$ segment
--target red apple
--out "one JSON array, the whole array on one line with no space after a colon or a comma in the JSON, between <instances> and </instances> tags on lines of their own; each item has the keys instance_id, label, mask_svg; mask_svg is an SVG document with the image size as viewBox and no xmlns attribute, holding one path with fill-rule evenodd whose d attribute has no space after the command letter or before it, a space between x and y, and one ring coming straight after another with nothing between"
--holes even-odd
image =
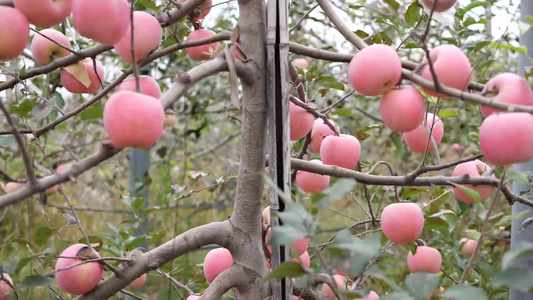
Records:
<instances>
[{"instance_id":1,"label":"red apple","mask_svg":"<svg viewBox=\"0 0 533 300\"><path fill-rule=\"evenodd\" d=\"M452 176L458 176L467 175L471 178L479 177L485 172L490 170L489 166L480 160L476 160L462 163L457 165L452 172ZM493 191L494 187L491 185L481 185L475 186L468 184L465 187L475 190L479 193L481 202L482 202L489 198ZM475 199L471 198L467 193L458 188L454 188L453 190L457 198L461 201L467 203L472 204L476 203ZM491 177L493 178L496 176L492 175Z\"/></svg>"},{"instance_id":2,"label":"red apple","mask_svg":"<svg viewBox=\"0 0 533 300\"><path fill-rule=\"evenodd\" d=\"M379 108L381 116L385 125L393 131L398 132L408 132L413 130L421 124L425 116L426 106L424 98L418 89L414 87L401 87L403 88L393 89L385 93L381 99Z\"/></svg>"},{"instance_id":3,"label":"red apple","mask_svg":"<svg viewBox=\"0 0 533 300\"><path fill-rule=\"evenodd\" d=\"M71 12L73 0L41 0L37 2L34 0L14 0L13 3L16 9L23 13L31 24L33 24L38 27L47 28L59 24L65 20Z\"/></svg>"},{"instance_id":4,"label":"red apple","mask_svg":"<svg viewBox=\"0 0 533 300\"><path fill-rule=\"evenodd\" d=\"M451 146L451 147L453 151L457 153L457 154L461 154L464 150L464 148L461 144L455 143Z\"/></svg>"},{"instance_id":5,"label":"red apple","mask_svg":"<svg viewBox=\"0 0 533 300\"><path fill-rule=\"evenodd\" d=\"M13 59L21 55L29 40L30 27L27 19L21 12L13 8L5 6L0 6L0 28L3 28L0 32L0 61L5 61Z\"/></svg>"},{"instance_id":6,"label":"red apple","mask_svg":"<svg viewBox=\"0 0 533 300\"><path fill-rule=\"evenodd\" d=\"M319 192L325 190L329 186L330 178L329 176L302 171L297 171L296 176L296 184L304 191L310 193ZM322 164L321 160L311 160L312 163Z\"/></svg>"},{"instance_id":7,"label":"red apple","mask_svg":"<svg viewBox=\"0 0 533 300\"><path fill-rule=\"evenodd\" d=\"M233 263L232 255L231 255L230 251L224 248L217 248L209 251L204 260L203 268L204 270L204 275L208 283L212 283L212 282L219 274L228 269L232 267Z\"/></svg>"},{"instance_id":8,"label":"red apple","mask_svg":"<svg viewBox=\"0 0 533 300\"><path fill-rule=\"evenodd\" d=\"M374 44L363 49L358 52L351 61L349 65L348 78L353 87L360 93L367 96L375 96L383 94L393 88L400 80L402 69L401 61L395 49L387 45L381 44Z\"/></svg>"},{"instance_id":9,"label":"red apple","mask_svg":"<svg viewBox=\"0 0 533 300\"><path fill-rule=\"evenodd\" d=\"M195 18L197 21L206 17L210 11L212 6L212 0L205 0L197 9L195 12L196 17ZM187 0L178 0L178 2L183 3L187 2Z\"/></svg>"},{"instance_id":10,"label":"red apple","mask_svg":"<svg viewBox=\"0 0 533 300\"><path fill-rule=\"evenodd\" d=\"M308 112L303 108L296 105L290 102L290 140L293 141L299 140L307 135L311 130L313 126L315 119L313 115Z\"/></svg>"},{"instance_id":11,"label":"red apple","mask_svg":"<svg viewBox=\"0 0 533 300\"><path fill-rule=\"evenodd\" d=\"M121 91L116 93L106 102L103 113L103 120L105 129L113 145L118 148L133 147L143 149L149 149L156 143L163 132L165 116L164 109L159 100L153 97L129 91Z\"/></svg>"},{"instance_id":12,"label":"red apple","mask_svg":"<svg viewBox=\"0 0 533 300\"><path fill-rule=\"evenodd\" d=\"M25 186L25 184L23 183L13 182L9 182L5 185L4 190L7 192L5 193L10 193L15 191Z\"/></svg>"},{"instance_id":13,"label":"red apple","mask_svg":"<svg viewBox=\"0 0 533 300\"><path fill-rule=\"evenodd\" d=\"M430 57L433 63L433 66L439 82L442 85L460 90L467 88L473 71L470 62L464 53L456 45L442 45L435 48L430 51ZM433 81L433 78L428 64L421 69L420 74L423 77L428 80ZM422 88L426 93L433 96L443 98L453 98L451 96L437 92L431 89ZM424 56L423 63L428 62Z\"/></svg>"},{"instance_id":14,"label":"red apple","mask_svg":"<svg viewBox=\"0 0 533 300\"><path fill-rule=\"evenodd\" d=\"M32 55L39 65L46 65L52 62L54 59L64 57L69 55L71 52L64 48L70 49L71 45L69 39L62 33L53 29L47 29L40 31L40 34L36 34L32 41L31 46ZM49 40L50 38L59 44L65 47L65 48L60 47L55 43ZM45 38L48 37L49 39Z\"/></svg>"},{"instance_id":15,"label":"red apple","mask_svg":"<svg viewBox=\"0 0 533 300\"><path fill-rule=\"evenodd\" d=\"M353 300L378 300L380 299L379 295L375 292L374 291L370 291L370 293L366 296L368 297L362 298L357 298Z\"/></svg>"},{"instance_id":16,"label":"red apple","mask_svg":"<svg viewBox=\"0 0 533 300\"><path fill-rule=\"evenodd\" d=\"M414 256L411 251L408 254L407 261L409 269L412 273L416 273L420 271L424 271L430 273L439 273L442 266L442 258L440 252L436 249L431 247L423 246L419 246Z\"/></svg>"},{"instance_id":17,"label":"red apple","mask_svg":"<svg viewBox=\"0 0 533 300\"><path fill-rule=\"evenodd\" d=\"M309 238L305 237L292 242L291 246L295 249L298 254L298 255L302 256L307 250L309 243ZM268 228L265 234L265 244L269 245L268 248L271 253L272 249L270 245L271 229L272 228Z\"/></svg>"},{"instance_id":18,"label":"red apple","mask_svg":"<svg viewBox=\"0 0 533 300\"><path fill-rule=\"evenodd\" d=\"M451 8L456 4L457 0L439 0L434 10L436 12L443 12ZM423 4L430 9L432 9L434 5L435 1L436 0L423 0Z\"/></svg>"},{"instance_id":19,"label":"red apple","mask_svg":"<svg viewBox=\"0 0 533 300\"><path fill-rule=\"evenodd\" d=\"M510 73L502 73L492 78L486 85L482 93L487 97L492 99L492 100L509 104L524 105L533 105L533 91L524 78L523 78L516 74ZM501 110L481 105L481 109L484 116L487 117L495 112L503 112Z\"/></svg>"},{"instance_id":20,"label":"red apple","mask_svg":"<svg viewBox=\"0 0 533 300\"><path fill-rule=\"evenodd\" d=\"M145 273L130 283L127 287L128 289L136 291L136 290L140 290L144 285L146 281L147 277L147 274Z\"/></svg>"},{"instance_id":21,"label":"red apple","mask_svg":"<svg viewBox=\"0 0 533 300\"><path fill-rule=\"evenodd\" d=\"M306 268L310 268L310 257L308 252L306 251L302 254L300 255L300 259L299 261L297 258L292 258L292 261L297 263L301 263L300 262L301 259L301 262Z\"/></svg>"},{"instance_id":22,"label":"red apple","mask_svg":"<svg viewBox=\"0 0 533 300\"><path fill-rule=\"evenodd\" d=\"M381 224L383 232L390 241L398 243L410 243L416 241L422 232L424 225L424 216L420 207L413 203L394 203L385 207L381 215Z\"/></svg>"},{"instance_id":23,"label":"red apple","mask_svg":"<svg viewBox=\"0 0 533 300\"><path fill-rule=\"evenodd\" d=\"M314 121L313 126L311 132L311 141L309 145L310 149L317 153L320 153L321 145L325 137L335 134L328 125L324 124L324 119L319 118ZM337 125L330 120L330 121L336 128L340 132Z\"/></svg>"},{"instance_id":24,"label":"red apple","mask_svg":"<svg viewBox=\"0 0 533 300\"><path fill-rule=\"evenodd\" d=\"M354 169L360 157L361 151L361 147L359 142L356 137L349 135L341 134L338 136L332 135L325 137L321 145L320 151L322 162L326 165L334 165L348 169Z\"/></svg>"},{"instance_id":25,"label":"red apple","mask_svg":"<svg viewBox=\"0 0 533 300\"><path fill-rule=\"evenodd\" d=\"M477 242L476 240L463 238L460 242L461 252L466 255L472 255L474 252L477 246ZM462 244L462 248L461 246Z\"/></svg>"},{"instance_id":26,"label":"red apple","mask_svg":"<svg viewBox=\"0 0 533 300\"><path fill-rule=\"evenodd\" d=\"M73 93L96 93L102 87L100 80L103 82L104 80L104 71L102 65L98 60L96 63L96 70L95 70L93 61L90 59L86 59L82 61L87 73L89 77L90 83L88 87L86 86L75 77L66 70L65 68L61 69L61 80L64 87L69 91Z\"/></svg>"},{"instance_id":27,"label":"red apple","mask_svg":"<svg viewBox=\"0 0 533 300\"><path fill-rule=\"evenodd\" d=\"M403 133L404 141L405 139L406 144L412 151L420 153L424 153L428 142L429 137L429 133L434 119L435 121L435 125L432 132L432 136L434 140L436 145L439 145L443 137L444 133L444 128L443 123L438 116L428 113L427 116L427 129L424 124L420 124L417 128L412 131ZM434 149L433 143L431 141L429 144L429 151Z\"/></svg>"},{"instance_id":28,"label":"red apple","mask_svg":"<svg viewBox=\"0 0 533 300\"><path fill-rule=\"evenodd\" d=\"M303 69L307 69L309 65L307 59L303 58L297 58L293 60L293 63L294 65Z\"/></svg>"},{"instance_id":29,"label":"red apple","mask_svg":"<svg viewBox=\"0 0 533 300\"><path fill-rule=\"evenodd\" d=\"M150 76L143 75L139 77L139 83L140 93L159 99L161 96L161 90L159 84ZM130 77L126 79L119 85L118 84L117 91L130 91L135 92L137 91L136 86L136 81L134 77Z\"/></svg>"},{"instance_id":30,"label":"red apple","mask_svg":"<svg viewBox=\"0 0 533 300\"><path fill-rule=\"evenodd\" d=\"M83 260L75 258L58 258L56 263L55 270L56 270L55 277L58 284L61 289L70 294L77 295L85 294L93 289L100 282L102 274L102 266L97 262L92 262L84 264L65 270L59 270L79 263ZM95 252L89 255L78 253L83 250L88 251L87 245L81 244L76 244L69 247L62 252L59 256L66 257L86 256L91 257L101 257Z\"/></svg>"},{"instance_id":31,"label":"red apple","mask_svg":"<svg viewBox=\"0 0 533 300\"><path fill-rule=\"evenodd\" d=\"M483 154L488 161L497 165L503 165L526 162L533 159L533 125L533 116L528 113L500 113L498 114L492 114L484 120L480 128L479 137L480 147Z\"/></svg>"},{"instance_id":32,"label":"red apple","mask_svg":"<svg viewBox=\"0 0 533 300\"><path fill-rule=\"evenodd\" d=\"M339 275L333 275L333 279L338 289L342 289L346 290L351 288L351 284L346 277ZM331 297L336 298L336 297L332 289L329 285L330 284L324 284L322 288L322 293L327 297Z\"/></svg>"},{"instance_id":33,"label":"red apple","mask_svg":"<svg viewBox=\"0 0 533 300\"><path fill-rule=\"evenodd\" d=\"M127 0L77 0L73 2L72 11L72 17L73 25L78 32L83 36L89 38L106 45L112 45L118 42L124 35L130 26L130 8Z\"/></svg>"},{"instance_id":34,"label":"red apple","mask_svg":"<svg viewBox=\"0 0 533 300\"><path fill-rule=\"evenodd\" d=\"M219 42L211 43L187 48L186 51L188 55L192 60L199 61L208 60L212 58L212 56L217 50L219 46ZM207 38L216 35L212 30L199 29L191 32L187 38L187 41L192 41L197 40L203 38Z\"/></svg>"},{"instance_id":35,"label":"red apple","mask_svg":"<svg viewBox=\"0 0 533 300\"><path fill-rule=\"evenodd\" d=\"M4 281L2 280L0 280L0 300L8 300L9 296L12 292L12 289L10 285ZM3 278L7 280L12 285L13 285L13 281L10 276L6 273L3 273Z\"/></svg>"},{"instance_id":36,"label":"red apple","mask_svg":"<svg viewBox=\"0 0 533 300\"><path fill-rule=\"evenodd\" d=\"M157 19L148 13L140 11L136 11L133 16L134 32L134 44L135 60L138 62L147 56L152 51L157 48L162 39L162 29ZM129 63L133 63L131 44L131 26L129 26L126 32L118 42L114 46L117 52L123 60Z\"/></svg>"}]
</instances>

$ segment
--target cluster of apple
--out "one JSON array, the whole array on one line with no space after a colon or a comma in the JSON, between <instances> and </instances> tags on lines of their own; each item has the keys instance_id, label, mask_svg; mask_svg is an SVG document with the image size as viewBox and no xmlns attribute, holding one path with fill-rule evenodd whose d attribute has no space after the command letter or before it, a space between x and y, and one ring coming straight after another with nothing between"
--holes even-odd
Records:
<instances>
[{"instance_id":1,"label":"cluster of apple","mask_svg":"<svg viewBox=\"0 0 533 300\"><path fill-rule=\"evenodd\" d=\"M67 248L60 254L55 266L55 278L60 288L66 292L73 295L81 295L87 293L96 287L102 278L103 268L99 262L90 262L81 264L84 259L97 259L101 256L93 249L84 244L75 244ZM128 285L128 288L132 290L138 290L145 284L147 275L143 274Z\"/></svg>"}]
</instances>

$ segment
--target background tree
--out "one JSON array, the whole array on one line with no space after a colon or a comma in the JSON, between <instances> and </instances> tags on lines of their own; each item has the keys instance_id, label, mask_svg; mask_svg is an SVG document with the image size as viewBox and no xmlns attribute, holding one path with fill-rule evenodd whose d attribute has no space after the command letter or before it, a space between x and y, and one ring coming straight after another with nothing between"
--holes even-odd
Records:
<instances>
[{"instance_id":1,"label":"background tree","mask_svg":"<svg viewBox=\"0 0 533 300\"><path fill-rule=\"evenodd\" d=\"M311 133L292 143L290 164L295 182L290 197L282 192L269 199L267 191L276 193L275 182L266 173L267 121L269 113L267 78L271 56L267 55L267 2L252 0L226 1L134 1L128 14L129 28L139 25L132 11L144 11L158 19L163 39L155 50L147 46L154 34L126 39L124 48L140 42L131 53L86 32L76 22L76 11L54 28L66 34L68 40L51 62L42 62L29 48L15 58L1 58L0 108L4 116L0 140L6 194L0 197L0 274L5 274L0 290L16 289L11 297L26 299L70 299L54 279L54 266L67 246L80 243L90 246L75 254L83 257L82 265L104 267L103 282L77 299L120 297L171 299L197 294L202 299L268 299L276 287L275 278L292 277L293 293L305 299L319 299L326 295L348 300L374 291L383 299L507 299L509 287L529 291L533 284L527 280L533 271L512 263L533 248L527 242L508 253L511 221L520 220L529 231L523 215L511 215L511 204L518 202L531 206L528 192L513 194L509 182L529 183L530 174L489 164L479 176L451 176L456 165L482 158L478 137L484 115L480 113L479 104L514 112L533 112L530 106L494 101L484 88L489 79L503 72L516 72L517 54L526 50L518 45L518 32L510 26L518 19L518 4L506 1L464 1L447 12L437 13L419 1L294 1L289 8L290 64L279 65L289 76L287 99L324 123L334 138L335 132L355 136L361 148L357 166L342 167L312 163L319 155L313 149ZM353 56L373 44L391 45L401 55L401 84L436 90L455 99L447 100L424 95L425 112L437 115L446 129L439 146L428 152L434 142L429 140L420 154L406 147L402 135L384 126L378 99L353 90L347 72ZM119 93L114 89L132 73L134 90L140 90L140 73L154 77L163 93L159 99L167 114L167 127L158 142L150 149L150 173L134 184L136 189L150 188L150 202L128 191L128 157L103 123L104 106ZM431 49L444 44L458 45L472 66L471 82L461 90L418 75L422 68L432 69L437 62L421 63ZM384 208L401 201L413 202L408 207L420 210L403 220L425 219L422 233L404 246L381 224ZM264 241L268 234L274 247L309 237L310 266L301 258L269 271L271 252ZM213 245L230 250L232 265L208 284L199 265ZM71 92L64 77L88 67L88 72L100 63L104 72L89 81L98 88L94 95ZM331 176L329 189L307 194L299 181L302 171ZM0 1L0 8L14 6L25 14L32 27L33 42L51 25L25 11L20 1ZM442 258L442 267L417 266L416 260L426 253L423 244L437 249ZM260 214L270 200L279 196L284 202L285 212L272 211L272 229ZM496 24L489 11L510 16L496 38L485 24ZM192 48L216 42L222 44L205 53L205 62L195 62ZM148 271L144 292L129 292L127 285ZM347 281L340 271L350 276L349 290L328 289L327 283ZM491 197L480 204L483 193L474 191L480 186L493 186ZM217 32L195 40L189 37L201 27ZM7 53L15 40L0 40L0 54ZM467 195L475 204L456 200L452 188ZM436 140L436 125L426 128ZM73 78L83 84L84 70ZM139 111L134 117L141 120L148 111ZM36 16L48 16L44 5ZM71 65L88 57L86 64ZM278 215L284 225L275 227ZM298 249L288 248L294 258ZM210 8L210 14L196 20ZM89 15L88 9L77 12Z\"/></svg>"}]
</instances>

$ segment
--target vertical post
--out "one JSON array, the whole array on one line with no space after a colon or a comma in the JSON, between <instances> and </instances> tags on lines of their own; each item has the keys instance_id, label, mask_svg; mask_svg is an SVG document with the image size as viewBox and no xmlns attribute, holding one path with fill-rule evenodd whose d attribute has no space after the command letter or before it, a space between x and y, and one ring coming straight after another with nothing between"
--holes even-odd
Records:
<instances>
[{"instance_id":1,"label":"vertical post","mask_svg":"<svg viewBox=\"0 0 533 300\"><path fill-rule=\"evenodd\" d=\"M291 188L290 177L290 148L289 115L288 80L289 76L288 67L288 0L269 0L267 6L267 67L268 77L267 81L268 113L269 151L269 176L282 193L289 197ZM273 282L273 296L275 300L285 300L292 299L292 286L289 277ZM284 204L281 198L274 189L270 189L271 225L276 226L281 225L276 213L284 211ZM289 247L283 245L272 248L272 255L271 259L272 267L276 268L285 261L290 261Z\"/></svg>"},{"instance_id":2,"label":"vertical post","mask_svg":"<svg viewBox=\"0 0 533 300\"><path fill-rule=\"evenodd\" d=\"M520 241L533 241L533 226L528 227L527 229L520 233L517 232L524 219L513 220L511 230L511 250L513 249L513 245ZM527 46L527 55L532 58L533 54L533 31L529 29L520 36L520 46ZM521 5L521 20L526 23L526 16L533 16L533 1L522 1ZM526 218L533 217L533 209L530 207L520 203L515 203L512 208L513 216L524 211L528 211ZM517 290L511 289L510 294L510 300L529 300L533 299L533 293L524 293ZM531 65L530 61L523 55L519 55L519 75L524 76L526 67ZM515 164L514 168L519 171L533 171L533 161L520 164ZM524 185L514 182L513 185L513 192L519 194L521 191L533 189L533 185ZM531 255L520 260L521 265L527 267L530 271L533 270L533 258Z\"/></svg>"}]
</instances>

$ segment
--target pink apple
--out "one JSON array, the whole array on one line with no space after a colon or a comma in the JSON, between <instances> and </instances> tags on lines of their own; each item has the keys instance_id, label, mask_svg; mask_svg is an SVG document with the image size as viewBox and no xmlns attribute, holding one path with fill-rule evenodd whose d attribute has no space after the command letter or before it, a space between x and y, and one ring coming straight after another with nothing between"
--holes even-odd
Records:
<instances>
[{"instance_id":1,"label":"pink apple","mask_svg":"<svg viewBox=\"0 0 533 300\"><path fill-rule=\"evenodd\" d=\"M381 224L383 232L390 241L398 243L410 243L416 241L422 232L424 225L424 216L420 207L413 203L394 203L385 207L381 215Z\"/></svg>"},{"instance_id":2,"label":"pink apple","mask_svg":"<svg viewBox=\"0 0 533 300\"><path fill-rule=\"evenodd\" d=\"M330 178L328 175L315 174L313 173L302 171L297 171L296 176L296 184L304 191L308 193L320 192L324 190L329 186ZM311 160L312 163L322 164L321 160Z\"/></svg>"},{"instance_id":3,"label":"pink apple","mask_svg":"<svg viewBox=\"0 0 533 300\"><path fill-rule=\"evenodd\" d=\"M355 90L364 95L369 96L375 96L383 94L393 88L400 80L402 69L401 61L395 49L387 45L381 44L374 44L363 49L358 52L351 61L349 65L348 78Z\"/></svg>"},{"instance_id":4,"label":"pink apple","mask_svg":"<svg viewBox=\"0 0 533 300\"><path fill-rule=\"evenodd\" d=\"M59 174L67 170L71 167L72 167L73 163L71 162L67 162L69 163L63 163L57 166L55 170L55 173Z\"/></svg>"},{"instance_id":5,"label":"pink apple","mask_svg":"<svg viewBox=\"0 0 533 300\"><path fill-rule=\"evenodd\" d=\"M233 260L230 251L224 248L217 248L209 251L204 260L203 268L204 270L204 275L208 283L212 283L212 282L219 274L233 266Z\"/></svg>"},{"instance_id":6,"label":"pink apple","mask_svg":"<svg viewBox=\"0 0 533 300\"><path fill-rule=\"evenodd\" d=\"M163 132L165 116L164 109L159 100L153 97L129 91L121 91L116 93L106 102L103 113L103 120L105 129L113 145L118 148L133 147L143 149L149 149L156 143Z\"/></svg>"},{"instance_id":7,"label":"pink apple","mask_svg":"<svg viewBox=\"0 0 533 300\"><path fill-rule=\"evenodd\" d=\"M107 45L112 45L118 42L124 35L130 26L130 7L127 0L77 0L73 2L72 11L72 17L73 25L78 32L83 36L92 39L97 42Z\"/></svg>"},{"instance_id":8,"label":"pink apple","mask_svg":"<svg viewBox=\"0 0 533 300\"><path fill-rule=\"evenodd\" d=\"M147 56L152 51L157 48L162 39L162 29L157 19L148 13L140 11L136 11L133 16L134 32L134 42L135 60L138 62ZM114 44L115 49L124 61L131 63L133 62L131 44L131 27L128 27L127 31L120 40L120 41Z\"/></svg>"},{"instance_id":9,"label":"pink apple","mask_svg":"<svg viewBox=\"0 0 533 300\"><path fill-rule=\"evenodd\" d=\"M319 118L314 121L313 126L311 132L311 141L309 145L310 149L317 153L320 153L321 145L325 137L329 136L334 134L333 130L326 124L324 124L324 119ZM330 120L330 123L334 125L339 133L338 127L335 123Z\"/></svg>"},{"instance_id":10,"label":"pink apple","mask_svg":"<svg viewBox=\"0 0 533 300\"><path fill-rule=\"evenodd\" d=\"M145 273L130 283L127 287L128 289L136 291L136 290L140 290L144 285L146 281L147 277L147 274Z\"/></svg>"},{"instance_id":11,"label":"pink apple","mask_svg":"<svg viewBox=\"0 0 533 300\"><path fill-rule=\"evenodd\" d=\"M10 285L4 281L2 280L0 280L0 300L8 300L9 296L12 292L12 289ZM12 285L13 285L13 281L10 276L6 273L3 273L3 278L7 280Z\"/></svg>"},{"instance_id":12,"label":"pink apple","mask_svg":"<svg viewBox=\"0 0 533 300\"><path fill-rule=\"evenodd\" d=\"M201 296L191 295L186 299L189 300L196 300L200 299Z\"/></svg>"},{"instance_id":13,"label":"pink apple","mask_svg":"<svg viewBox=\"0 0 533 300\"><path fill-rule=\"evenodd\" d=\"M460 90L463 90L468 87L472 72L471 64L465 54L456 45L441 45L431 50L430 55L439 83L442 85ZM421 69L420 74L422 77L433 82L433 78L428 64L426 66ZM431 89L422 88L426 93L433 96L443 98L452 98L451 96L437 92ZM423 63L428 62L424 56Z\"/></svg>"},{"instance_id":14,"label":"pink apple","mask_svg":"<svg viewBox=\"0 0 533 300\"><path fill-rule=\"evenodd\" d=\"M375 292L374 291L370 291L370 293L366 296L368 297L362 298L357 298L353 300L378 300L380 299L379 295Z\"/></svg>"},{"instance_id":15,"label":"pink apple","mask_svg":"<svg viewBox=\"0 0 533 300\"><path fill-rule=\"evenodd\" d=\"M472 255L474 252L477 246L477 242L476 240L463 238L460 242L460 247L462 244L461 251L462 253L466 255Z\"/></svg>"},{"instance_id":16,"label":"pink apple","mask_svg":"<svg viewBox=\"0 0 533 300\"><path fill-rule=\"evenodd\" d=\"M81 262L81 259L73 258L58 258L56 263L55 270L56 270L55 277L58 284L61 289L70 294L77 295L85 294L90 291L100 282L102 274L102 266L97 262L92 262L80 265L70 269L58 271L59 270ZM62 252L59 256L70 257L82 256L93 257L100 257L95 251L90 255L80 254L79 252L85 248L87 252L89 251L86 244L76 244L69 247Z\"/></svg>"},{"instance_id":17,"label":"pink apple","mask_svg":"<svg viewBox=\"0 0 533 300\"><path fill-rule=\"evenodd\" d=\"M436 12L443 12L449 9L455 5L457 1L458 0L439 0L434 10ZM434 5L435 1L436 0L423 0L424 5L430 9L432 9Z\"/></svg>"},{"instance_id":18,"label":"pink apple","mask_svg":"<svg viewBox=\"0 0 533 300\"><path fill-rule=\"evenodd\" d=\"M412 151L420 153L424 153L428 142L429 137L429 133L434 119L435 121L435 125L432 132L432 136L434 140L436 145L438 146L442 139L444 134L444 128L443 123L438 116L428 113L427 116L427 129L424 124L420 124L417 128L412 131L403 133L404 141L405 139L406 144ZM433 143L431 141L429 144L429 151L434 149Z\"/></svg>"},{"instance_id":19,"label":"pink apple","mask_svg":"<svg viewBox=\"0 0 533 300\"><path fill-rule=\"evenodd\" d=\"M524 78L523 78L516 74L510 73L502 73L492 78L486 85L482 93L487 97L495 101L511 104L522 105L533 105L533 91ZM484 116L487 117L495 112L503 112L501 110L481 105L481 109Z\"/></svg>"},{"instance_id":20,"label":"pink apple","mask_svg":"<svg viewBox=\"0 0 533 300\"><path fill-rule=\"evenodd\" d=\"M199 61L208 60L212 58L212 56L217 50L219 46L219 42L211 43L187 48L186 51L188 55L192 60ZM216 33L210 30L201 29L191 32L187 38L187 41L192 41L204 38L213 37Z\"/></svg>"},{"instance_id":21,"label":"pink apple","mask_svg":"<svg viewBox=\"0 0 533 300\"><path fill-rule=\"evenodd\" d=\"M64 48L70 49L71 45L69 39L62 33L53 29L46 29L41 31L40 30L40 34L36 34L32 41L31 46L32 55L39 65L46 65L52 62L54 59L69 56L70 52ZM50 38L59 44L65 47L63 48L59 46L55 43L49 40ZM45 38L48 37L49 39Z\"/></svg>"},{"instance_id":22,"label":"pink apple","mask_svg":"<svg viewBox=\"0 0 533 300\"><path fill-rule=\"evenodd\" d=\"M15 191L25 186L25 184L23 183L13 182L9 182L5 185L4 190L7 192L5 193L10 193Z\"/></svg>"},{"instance_id":23,"label":"pink apple","mask_svg":"<svg viewBox=\"0 0 533 300\"><path fill-rule=\"evenodd\" d=\"M177 119L175 115L167 114L165 116L164 126L167 127L172 126L177 123Z\"/></svg>"},{"instance_id":24,"label":"pink apple","mask_svg":"<svg viewBox=\"0 0 533 300\"><path fill-rule=\"evenodd\" d=\"M31 24L33 24L38 27L47 28L59 24L65 20L71 12L73 0L40 0L37 5L36 0L14 0L13 3L16 9L23 13Z\"/></svg>"},{"instance_id":25,"label":"pink apple","mask_svg":"<svg viewBox=\"0 0 533 300\"><path fill-rule=\"evenodd\" d=\"M29 40L30 29L28 21L24 15L19 11L13 8L5 6L0 6L0 28L3 28L0 32L0 61L5 61L13 59L21 55Z\"/></svg>"},{"instance_id":26,"label":"pink apple","mask_svg":"<svg viewBox=\"0 0 533 300\"><path fill-rule=\"evenodd\" d=\"M139 83L140 93L159 99L161 96L161 90L159 84L150 76L143 75L139 77ZM117 91L129 91L136 92L137 90L136 85L136 81L134 77L126 78L119 86L118 84Z\"/></svg>"},{"instance_id":27,"label":"pink apple","mask_svg":"<svg viewBox=\"0 0 533 300\"><path fill-rule=\"evenodd\" d=\"M464 150L464 146L460 145L462 144L454 143L451 147L453 151L457 153L457 154L461 154Z\"/></svg>"},{"instance_id":28,"label":"pink apple","mask_svg":"<svg viewBox=\"0 0 533 300\"><path fill-rule=\"evenodd\" d=\"M385 125L393 131L398 132L408 132L413 130L421 124L425 116L426 106L425 101L423 96L417 88L407 86L400 88L391 90L385 93L381 99L379 108L381 116Z\"/></svg>"},{"instance_id":29,"label":"pink apple","mask_svg":"<svg viewBox=\"0 0 533 300\"><path fill-rule=\"evenodd\" d=\"M471 178L482 176L482 174L490 170L489 166L480 160L476 160L462 163L457 165L452 172L452 176L458 176L467 175ZM479 193L481 202L485 201L487 199L491 196L494 188L492 185L483 185L475 186L468 184L465 187L475 190ZM457 198L462 201L466 203L472 204L476 203L475 199L471 198L467 193L458 188L454 188L453 190ZM494 174L490 177L495 178Z\"/></svg>"},{"instance_id":30,"label":"pink apple","mask_svg":"<svg viewBox=\"0 0 533 300\"><path fill-rule=\"evenodd\" d=\"M321 144L320 152L322 161L325 165L334 165L348 169L354 169L360 157L361 151L361 147L359 141L354 136L343 134L338 135L340 136L331 135L326 137Z\"/></svg>"},{"instance_id":31,"label":"pink apple","mask_svg":"<svg viewBox=\"0 0 533 300\"><path fill-rule=\"evenodd\" d=\"M526 162L533 159L533 135L531 134L533 129L533 116L528 113L500 113L498 114L492 114L484 120L480 128L479 136L480 148L485 158L490 162L497 165L503 165Z\"/></svg>"},{"instance_id":32,"label":"pink apple","mask_svg":"<svg viewBox=\"0 0 533 300\"><path fill-rule=\"evenodd\" d=\"M303 58L297 58L293 60L293 63L294 65L303 69L307 69L309 65L307 59Z\"/></svg>"},{"instance_id":33,"label":"pink apple","mask_svg":"<svg viewBox=\"0 0 533 300\"><path fill-rule=\"evenodd\" d=\"M292 261L298 263L300 263L300 261L301 259L301 262L306 268L310 268L310 257L308 252L306 251L300 255L300 259L299 261L297 258L292 258ZM293 244L294 246L294 243Z\"/></svg>"},{"instance_id":34,"label":"pink apple","mask_svg":"<svg viewBox=\"0 0 533 300\"><path fill-rule=\"evenodd\" d=\"M351 284L346 277L339 275L333 275L333 279L338 289L342 289L346 290L351 288ZM329 285L330 284L324 284L322 288L322 293L327 297L331 297L336 298L336 297L332 289Z\"/></svg>"},{"instance_id":35,"label":"pink apple","mask_svg":"<svg viewBox=\"0 0 533 300\"><path fill-rule=\"evenodd\" d=\"M423 246L419 246L414 255L409 251L407 259L408 266L411 272L414 273L421 271L424 271L430 273L439 273L442 266L442 257L440 253L437 249L431 247Z\"/></svg>"},{"instance_id":36,"label":"pink apple","mask_svg":"<svg viewBox=\"0 0 533 300\"><path fill-rule=\"evenodd\" d=\"M96 60L96 70L95 70L93 61L91 59L87 59L82 61L86 69L89 76L90 81L90 85L87 87L75 77L66 70L61 68L61 80L64 87L69 91L73 93L96 93L102 86L100 80L103 82L104 80L104 71L102 66L100 62Z\"/></svg>"},{"instance_id":37,"label":"pink apple","mask_svg":"<svg viewBox=\"0 0 533 300\"><path fill-rule=\"evenodd\" d=\"M299 140L307 135L311 130L313 126L315 119L313 115L305 110L305 109L290 102L290 140L293 141Z\"/></svg>"},{"instance_id":38,"label":"pink apple","mask_svg":"<svg viewBox=\"0 0 533 300\"><path fill-rule=\"evenodd\" d=\"M207 16L211 9L212 4L212 0L205 0L195 11L195 15L196 15L195 19L198 20L205 18ZM178 2L183 3L187 2L187 0L178 0Z\"/></svg>"}]
</instances>

